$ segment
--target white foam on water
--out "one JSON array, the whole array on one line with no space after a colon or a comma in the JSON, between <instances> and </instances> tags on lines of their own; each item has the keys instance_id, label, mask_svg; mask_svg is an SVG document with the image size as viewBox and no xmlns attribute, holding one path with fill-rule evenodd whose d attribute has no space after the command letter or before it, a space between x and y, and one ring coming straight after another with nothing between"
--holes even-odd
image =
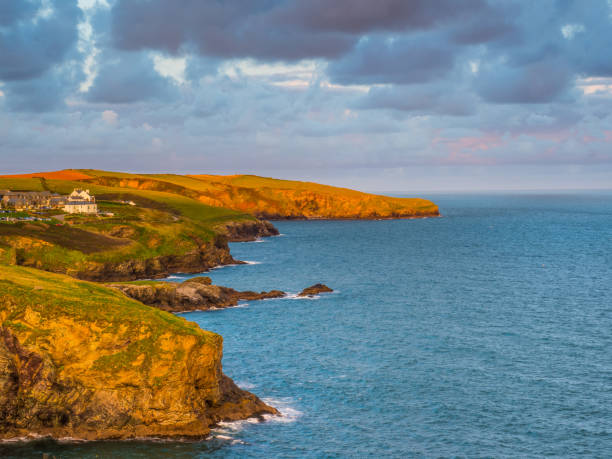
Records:
<instances>
[{"instance_id":1,"label":"white foam on water","mask_svg":"<svg viewBox=\"0 0 612 459\"><path fill-rule=\"evenodd\" d=\"M243 428L249 424L256 424L262 422L256 418L248 418L250 419L235 421L222 421L217 424L218 427L212 430L215 434L219 432L222 433L232 434L233 433L240 432Z\"/></svg>"},{"instance_id":2,"label":"white foam on water","mask_svg":"<svg viewBox=\"0 0 612 459\"><path fill-rule=\"evenodd\" d=\"M233 264L219 265L212 268L209 269L211 270L216 270L221 269L227 267L240 266L240 264L235 263Z\"/></svg>"},{"instance_id":3,"label":"white foam on water","mask_svg":"<svg viewBox=\"0 0 612 459\"><path fill-rule=\"evenodd\" d=\"M228 436L224 435L215 435L214 438L224 440L234 440L233 437Z\"/></svg>"},{"instance_id":4,"label":"white foam on water","mask_svg":"<svg viewBox=\"0 0 612 459\"><path fill-rule=\"evenodd\" d=\"M282 414L278 415L269 415L267 414L263 416L266 421L285 423L290 423L294 422L304 414L300 411L293 407L293 399L286 397L283 398L261 398L265 403L277 409Z\"/></svg>"},{"instance_id":5,"label":"white foam on water","mask_svg":"<svg viewBox=\"0 0 612 459\"><path fill-rule=\"evenodd\" d=\"M263 398L262 400L267 404L277 409L281 415L263 415L264 420L268 422L291 423L295 421L304 414L293 407L293 399L287 397L283 398ZM249 425L261 423L258 418L249 418L249 419L237 421L223 421L218 423L216 428L212 430L214 437L219 439L219 433L223 436L230 436L235 433L239 432Z\"/></svg>"},{"instance_id":6,"label":"white foam on water","mask_svg":"<svg viewBox=\"0 0 612 459\"><path fill-rule=\"evenodd\" d=\"M236 385L241 388L247 390L251 390L255 388L256 387L254 384L247 382L236 382Z\"/></svg>"},{"instance_id":7,"label":"white foam on water","mask_svg":"<svg viewBox=\"0 0 612 459\"><path fill-rule=\"evenodd\" d=\"M320 295L308 296L300 296L296 293L289 293L282 297L282 299L296 300L313 300L320 299Z\"/></svg>"},{"instance_id":8,"label":"white foam on water","mask_svg":"<svg viewBox=\"0 0 612 459\"><path fill-rule=\"evenodd\" d=\"M262 262L256 261L251 261L245 260L245 264L250 265L257 265L262 264Z\"/></svg>"}]
</instances>

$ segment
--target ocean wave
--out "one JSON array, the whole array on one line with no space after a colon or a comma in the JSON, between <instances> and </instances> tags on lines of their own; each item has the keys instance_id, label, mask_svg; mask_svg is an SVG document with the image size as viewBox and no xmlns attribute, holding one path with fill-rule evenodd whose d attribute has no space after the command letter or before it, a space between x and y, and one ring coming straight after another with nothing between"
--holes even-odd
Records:
<instances>
[{"instance_id":1,"label":"ocean wave","mask_svg":"<svg viewBox=\"0 0 612 459\"><path fill-rule=\"evenodd\" d=\"M244 262L248 265L257 265L262 264L262 262L256 261L251 261L245 260Z\"/></svg>"},{"instance_id":2,"label":"ocean wave","mask_svg":"<svg viewBox=\"0 0 612 459\"><path fill-rule=\"evenodd\" d=\"M279 415L262 415L268 421L286 423L296 422L304 413L294 407L294 400L289 397L284 397L282 398L261 398L265 403L276 408L281 414Z\"/></svg>"},{"instance_id":3,"label":"ocean wave","mask_svg":"<svg viewBox=\"0 0 612 459\"><path fill-rule=\"evenodd\" d=\"M251 390L256 388L256 385L248 382L239 381L235 381L236 385L241 388L247 390Z\"/></svg>"},{"instance_id":4,"label":"ocean wave","mask_svg":"<svg viewBox=\"0 0 612 459\"><path fill-rule=\"evenodd\" d=\"M263 415L264 420L268 422L289 423L296 422L298 418L304 414L295 408L293 399L289 397L282 398L261 398L265 403L276 408L280 413L280 415ZM250 419L235 421L223 421L218 423L216 428L212 429L213 438L218 438L221 436L232 438L231 435L241 431L249 425L261 423L261 420L257 418L248 418Z\"/></svg>"}]
</instances>

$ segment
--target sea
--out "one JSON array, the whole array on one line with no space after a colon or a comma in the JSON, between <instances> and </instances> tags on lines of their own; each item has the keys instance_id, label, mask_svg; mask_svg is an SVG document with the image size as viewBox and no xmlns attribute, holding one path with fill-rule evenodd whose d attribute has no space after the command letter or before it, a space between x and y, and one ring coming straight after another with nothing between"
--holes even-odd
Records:
<instances>
[{"instance_id":1,"label":"sea","mask_svg":"<svg viewBox=\"0 0 612 459\"><path fill-rule=\"evenodd\" d=\"M425 195L439 205L443 217L406 220L354 221L275 221L281 235L252 242L230 244L233 256L250 264L225 267L208 272L214 283L244 290L281 289L291 294L286 298L243 303L234 308L180 314L187 319L224 336L223 371L243 387L279 409L283 416L220 424L206 442L105 442L83 443L42 441L0 445L0 457L42 457L43 453L63 458L217 458L464 457L612 457L612 191L568 191ZM319 281L333 288L335 292L304 300L294 294ZM169 280L180 281L190 276L174 275Z\"/></svg>"}]
</instances>

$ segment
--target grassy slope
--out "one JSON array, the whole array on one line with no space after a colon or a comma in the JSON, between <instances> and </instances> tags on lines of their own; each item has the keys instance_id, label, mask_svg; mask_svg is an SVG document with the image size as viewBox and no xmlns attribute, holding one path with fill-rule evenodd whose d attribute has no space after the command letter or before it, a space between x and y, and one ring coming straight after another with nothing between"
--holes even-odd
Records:
<instances>
[{"instance_id":1,"label":"grassy slope","mask_svg":"<svg viewBox=\"0 0 612 459\"><path fill-rule=\"evenodd\" d=\"M201 343L219 347L222 338L211 332L201 330L196 324L179 317L130 299L118 291L94 283L76 280L68 276L17 266L0 266L0 326L10 329L19 337L24 346L33 345L42 349L50 347L44 343L50 339L57 339L58 324L66 323L87 324L91 339L113 339L130 344L122 346L110 346L100 355L91 356L91 366L98 371L109 373L131 369L139 356L145 355L149 363L161 358L164 351L159 343L163 336L191 336Z\"/></svg>"},{"instance_id":2,"label":"grassy slope","mask_svg":"<svg viewBox=\"0 0 612 459\"><path fill-rule=\"evenodd\" d=\"M77 217L74 225L61 227L33 224L0 224L0 262L10 263L15 261L15 248L23 256L38 260L40 268L58 271L60 267L79 265L89 260L96 262L117 262L134 259L145 259L166 255L179 255L195 250L203 242L212 241L216 235L218 226L231 221L254 220L251 215L223 208L208 206L196 200L180 195L158 191L111 187L77 181L6 178L0 178L0 189L39 190L45 189L67 195L75 188L86 188L99 198L135 200L138 206L120 205L103 201L99 202L100 210L114 212L116 217L101 219L94 217ZM23 237L44 242L34 243L23 240ZM124 228L123 233L117 233L117 228Z\"/></svg>"},{"instance_id":3,"label":"grassy slope","mask_svg":"<svg viewBox=\"0 0 612 459\"><path fill-rule=\"evenodd\" d=\"M78 171L96 178L91 180L100 183L111 183L128 188L165 190L175 194L187 196L209 205L226 207L264 217L278 218L384 218L437 215L438 207L430 201L418 198L396 198L370 194L348 189L335 187L308 182L281 180L250 175L222 176L200 175L183 176L170 174L131 174L92 170Z\"/></svg>"},{"instance_id":4,"label":"grassy slope","mask_svg":"<svg viewBox=\"0 0 612 459\"><path fill-rule=\"evenodd\" d=\"M49 320L66 315L87 321L96 322L102 327L121 324L129 328L133 327L136 329L146 323L155 330L161 332L168 330L179 334L196 336L216 340L215 334L210 332L202 332L197 325L181 318L154 308L148 307L137 301L130 299L118 291L95 283L73 279L67 276L19 266L0 266L0 297L11 300L13 312L2 317L2 325L12 327L28 327L27 318L23 315L27 307Z\"/></svg>"}]
</instances>

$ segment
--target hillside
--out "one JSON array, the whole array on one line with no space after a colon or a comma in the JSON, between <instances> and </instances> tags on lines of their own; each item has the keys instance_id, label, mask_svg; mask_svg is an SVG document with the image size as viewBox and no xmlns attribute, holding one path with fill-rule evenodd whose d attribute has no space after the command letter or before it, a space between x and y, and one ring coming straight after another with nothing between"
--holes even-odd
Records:
<instances>
[{"instance_id":1,"label":"hillside","mask_svg":"<svg viewBox=\"0 0 612 459\"><path fill-rule=\"evenodd\" d=\"M21 176L10 176L5 179L21 177L32 181L34 177L44 177L49 185L58 177L72 177L82 183L88 183L91 189L95 185L114 189L162 192L190 198L210 206L227 208L253 215L260 218L275 219L297 218L318 219L346 219L407 218L433 216L439 215L438 207L430 201L418 198L396 198L365 193L353 190L314 183L273 179L249 175L217 176L209 175L135 174L122 173L94 170L69 170L50 173L28 174ZM0 188L4 185L0 179Z\"/></svg>"},{"instance_id":2,"label":"hillside","mask_svg":"<svg viewBox=\"0 0 612 459\"><path fill-rule=\"evenodd\" d=\"M162 277L174 272L200 272L221 264L234 263L227 245L227 240L246 240L277 233L274 227L246 213L206 205L192 198L173 193L106 186L78 181L24 177L0 178L0 189L50 191L67 194L75 188L86 187L96 196L100 210L113 216L103 217L80 215L62 217L49 223L39 222L0 223L0 263L17 264L70 275L87 280L126 280L150 277ZM125 201L131 201L136 205L129 205Z\"/></svg>"},{"instance_id":3,"label":"hillside","mask_svg":"<svg viewBox=\"0 0 612 459\"><path fill-rule=\"evenodd\" d=\"M130 299L119 292L99 285L24 267L1 266L0 274L0 439L33 434L90 439L151 437L202 437L209 433L210 425L221 420L234 420L276 412L253 395L236 387L221 371L222 338L214 333L201 330L196 324Z\"/></svg>"}]
</instances>

